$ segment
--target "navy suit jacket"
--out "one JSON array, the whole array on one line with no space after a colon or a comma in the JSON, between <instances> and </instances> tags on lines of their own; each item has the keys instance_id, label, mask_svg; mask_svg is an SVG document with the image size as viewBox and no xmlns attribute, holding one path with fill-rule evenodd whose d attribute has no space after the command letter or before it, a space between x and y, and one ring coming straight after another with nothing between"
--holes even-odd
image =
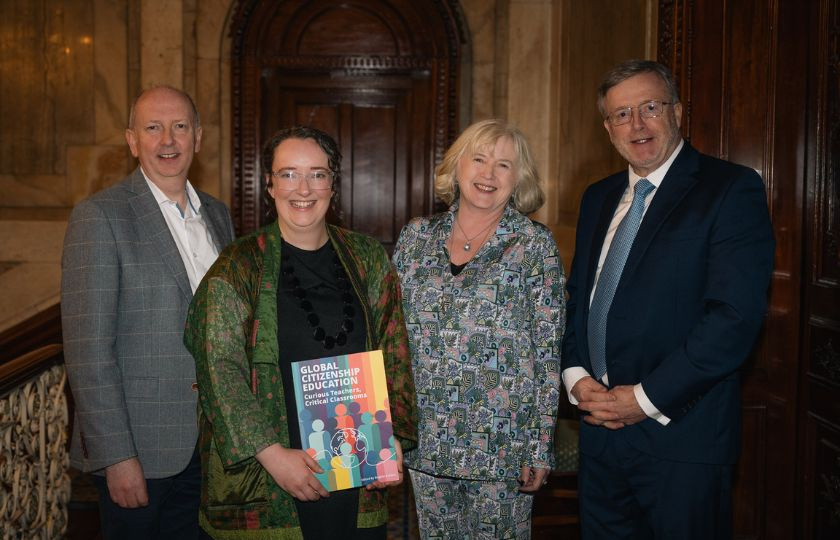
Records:
<instances>
[{"instance_id":1,"label":"navy suit jacket","mask_svg":"<svg viewBox=\"0 0 840 540\"><path fill-rule=\"evenodd\" d=\"M773 264L774 242L763 182L754 170L699 153L686 142L657 191L644 217L628 257L608 315L606 349L608 376L611 386L640 384L656 408L672 420L666 427L649 418L623 429L629 443L639 450L665 460L720 464L735 463L740 445L740 393L739 368L750 353L765 315L768 286ZM587 343L587 316L598 259L610 221L629 180L626 170L591 185L584 194L576 233L576 250L568 282L567 325L563 344L562 369L580 365L592 374ZM609 430L581 422L580 451L597 455L602 449Z\"/></svg>"}]
</instances>

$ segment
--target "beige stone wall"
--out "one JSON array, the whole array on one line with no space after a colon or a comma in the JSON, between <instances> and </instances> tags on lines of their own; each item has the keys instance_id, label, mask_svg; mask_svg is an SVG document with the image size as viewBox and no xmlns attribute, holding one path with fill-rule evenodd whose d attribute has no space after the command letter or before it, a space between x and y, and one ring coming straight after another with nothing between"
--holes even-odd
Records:
<instances>
[{"instance_id":1,"label":"beige stone wall","mask_svg":"<svg viewBox=\"0 0 840 540\"><path fill-rule=\"evenodd\" d=\"M656 0L462 0L461 5L469 25L472 39L471 121L496 116L505 118L520 127L527 136L537 157L547 196L546 205L532 216L552 228L566 266L570 266L574 247L574 232L580 198L587 185L625 166L610 144L595 105L595 92L602 74L612 65L627 58L655 58Z\"/></svg>"},{"instance_id":2,"label":"beige stone wall","mask_svg":"<svg viewBox=\"0 0 840 540\"><path fill-rule=\"evenodd\" d=\"M40 248L16 250L13 259L0 251L0 299L15 288L21 315L0 320L0 330L58 294L58 261L65 222L74 203L119 180L135 166L123 139L131 100L141 88L158 83L182 87L194 97L202 117L204 141L191 169L190 180L202 189L227 201L231 200L230 15L235 0L94 0L86 3L57 0L5 0L0 5L0 184L0 238L14 236L23 247L45 242L52 250L46 263ZM471 39L466 55L461 123L498 116L516 123L528 135L539 161L549 201L534 217L553 228L567 267L571 261L574 225L580 195L587 184L623 166L611 149L594 107L594 91L601 73L614 62L629 57L654 57L655 0L460 0ZM12 270L33 261L54 267L24 284L11 277L26 272ZM4 313L16 308L3 305Z\"/></svg>"},{"instance_id":3,"label":"beige stone wall","mask_svg":"<svg viewBox=\"0 0 840 540\"><path fill-rule=\"evenodd\" d=\"M59 301L61 243L70 209L81 199L120 180L136 166L123 138L131 101L142 88L157 84L169 84L186 89L194 97L201 114L204 133L202 150L196 157L189 177L198 188L229 201L230 171L229 137L222 137L224 122L229 126L229 87L226 81L229 75L227 19L232 0L94 0L90 2L68 2L60 0L4 0L0 5L0 160L0 331Z\"/></svg>"}]
</instances>

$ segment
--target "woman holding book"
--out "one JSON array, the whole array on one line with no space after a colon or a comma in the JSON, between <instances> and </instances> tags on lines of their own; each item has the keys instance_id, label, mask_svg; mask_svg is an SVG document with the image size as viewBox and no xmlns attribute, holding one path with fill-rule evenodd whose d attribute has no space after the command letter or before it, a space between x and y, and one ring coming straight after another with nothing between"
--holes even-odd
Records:
<instances>
[{"instance_id":1,"label":"woman holding book","mask_svg":"<svg viewBox=\"0 0 840 540\"><path fill-rule=\"evenodd\" d=\"M564 274L557 248L549 230L525 216L541 207L544 197L528 144L519 130L499 120L486 120L469 126L447 152L436 170L435 194L451 207L444 213L411 221L401 232L393 258L402 282L404 308L411 341L412 364L421 418L419 447L405 456L414 488L420 531L424 538L530 538L532 496L545 482L553 463L553 435L559 396L559 349L564 325Z\"/></svg>"},{"instance_id":2,"label":"woman holding book","mask_svg":"<svg viewBox=\"0 0 840 540\"><path fill-rule=\"evenodd\" d=\"M372 238L327 223L329 213L335 219L341 155L335 141L325 133L305 126L280 130L265 146L262 157L267 196L274 201L278 221L242 238L223 251L196 291L187 321L185 344L195 357L200 401L200 446L203 478L200 523L213 538L331 538L384 539L387 516L384 488L389 483L378 481L363 488L328 492L315 476L324 470L302 447L291 375L291 362L381 349L383 353L400 480L402 476L401 446L407 450L416 445L416 404L397 277L382 246Z\"/></svg>"}]
</instances>

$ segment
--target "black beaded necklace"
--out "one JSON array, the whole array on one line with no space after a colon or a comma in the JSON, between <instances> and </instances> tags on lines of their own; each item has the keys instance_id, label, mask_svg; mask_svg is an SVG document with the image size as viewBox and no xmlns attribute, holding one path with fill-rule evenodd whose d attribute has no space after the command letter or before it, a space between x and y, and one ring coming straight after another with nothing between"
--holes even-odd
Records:
<instances>
[{"instance_id":1,"label":"black beaded necklace","mask_svg":"<svg viewBox=\"0 0 840 540\"><path fill-rule=\"evenodd\" d=\"M342 347L347 341L347 335L352 332L354 327L353 320L355 313L350 282L346 275L337 255L333 252L333 267L343 303L342 313L344 317L338 331L335 335L327 335L325 330L320 324L320 318L314 311L313 305L307 297L307 293L301 286L290 257L284 257L281 266L282 273L288 280L288 284L293 288L292 295L298 299L299 307L305 312L307 321L314 330L312 336L315 340L323 343L323 347L328 350L337 345Z\"/></svg>"}]
</instances>

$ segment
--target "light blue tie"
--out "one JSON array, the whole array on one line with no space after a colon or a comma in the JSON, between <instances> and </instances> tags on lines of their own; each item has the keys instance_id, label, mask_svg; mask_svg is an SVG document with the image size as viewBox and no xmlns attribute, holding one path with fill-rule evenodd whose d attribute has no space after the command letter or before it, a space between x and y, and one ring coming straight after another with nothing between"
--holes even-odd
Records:
<instances>
[{"instance_id":1,"label":"light blue tie","mask_svg":"<svg viewBox=\"0 0 840 540\"><path fill-rule=\"evenodd\" d=\"M605 349L608 313L627 258L636 235L644 212L645 198L654 188L653 184L643 177L634 185L634 195L630 208L618 226L600 273L588 317L588 339L590 359L594 377L598 380L602 379L607 371Z\"/></svg>"}]
</instances>

